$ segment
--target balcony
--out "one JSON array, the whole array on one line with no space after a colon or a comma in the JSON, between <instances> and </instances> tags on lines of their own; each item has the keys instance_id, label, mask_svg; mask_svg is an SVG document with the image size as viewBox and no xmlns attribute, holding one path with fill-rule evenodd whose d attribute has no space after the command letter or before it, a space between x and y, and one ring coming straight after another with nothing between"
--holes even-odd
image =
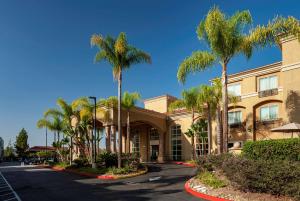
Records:
<instances>
[{"instance_id":1,"label":"balcony","mask_svg":"<svg viewBox=\"0 0 300 201\"><path fill-rule=\"evenodd\" d=\"M259 91L258 94L259 98L268 97L269 96L273 96L278 94L278 88L274 88L276 89L272 89L261 91Z\"/></svg>"},{"instance_id":2,"label":"balcony","mask_svg":"<svg viewBox=\"0 0 300 201\"><path fill-rule=\"evenodd\" d=\"M271 129L282 125L283 121L282 118L276 118L278 119L268 120L260 120L255 122L255 129Z\"/></svg>"}]
</instances>

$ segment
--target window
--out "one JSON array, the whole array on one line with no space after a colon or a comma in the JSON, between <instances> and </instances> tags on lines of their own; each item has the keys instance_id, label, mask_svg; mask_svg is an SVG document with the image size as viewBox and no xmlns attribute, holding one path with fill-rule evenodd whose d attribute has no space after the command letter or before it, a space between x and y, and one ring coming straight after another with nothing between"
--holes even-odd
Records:
<instances>
[{"instance_id":1,"label":"window","mask_svg":"<svg viewBox=\"0 0 300 201\"><path fill-rule=\"evenodd\" d=\"M139 153L140 151L140 138L139 131L136 129L135 129L131 131L132 137L132 153Z\"/></svg>"},{"instance_id":2,"label":"window","mask_svg":"<svg viewBox=\"0 0 300 201\"><path fill-rule=\"evenodd\" d=\"M263 121L272 120L276 120L278 117L278 105L271 105L269 106L261 107L260 110L260 119Z\"/></svg>"},{"instance_id":3,"label":"window","mask_svg":"<svg viewBox=\"0 0 300 201\"><path fill-rule=\"evenodd\" d=\"M176 125L171 127L171 137L172 155L173 160L177 161L181 160L182 150L181 131L181 127L180 125Z\"/></svg>"},{"instance_id":4,"label":"window","mask_svg":"<svg viewBox=\"0 0 300 201\"><path fill-rule=\"evenodd\" d=\"M198 156L200 156L207 155L208 153L208 148L209 150L208 143L208 137L199 137L196 142L196 152Z\"/></svg>"},{"instance_id":5,"label":"window","mask_svg":"<svg viewBox=\"0 0 300 201\"><path fill-rule=\"evenodd\" d=\"M259 86L260 91L264 91L274 89L276 89L278 86L277 76L272 76L268 77L262 78L259 80Z\"/></svg>"},{"instance_id":6,"label":"window","mask_svg":"<svg viewBox=\"0 0 300 201\"><path fill-rule=\"evenodd\" d=\"M228 123L229 125L236 124L240 124L242 121L242 112L240 111L236 111L232 112L229 112L228 115Z\"/></svg>"},{"instance_id":7,"label":"window","mask_svg":"<svg viewBox=\"0 0 300 201\"><path fill-rule=\"evenodd\" d=\"M231 84L233 85L229 85L228 88L228 94L234 96L241 96L241 84Z\"/></svg>"},{"instance_id":8,"label":"window","mask_svg":"<svg viewBox=\"0 0 300 201\"><path fill-rule=\"evenodd\" d=\"M159 134L157 129L153 128L151 128L150 131L150 140L159 140Z\"/></svg>"}]
</instances>

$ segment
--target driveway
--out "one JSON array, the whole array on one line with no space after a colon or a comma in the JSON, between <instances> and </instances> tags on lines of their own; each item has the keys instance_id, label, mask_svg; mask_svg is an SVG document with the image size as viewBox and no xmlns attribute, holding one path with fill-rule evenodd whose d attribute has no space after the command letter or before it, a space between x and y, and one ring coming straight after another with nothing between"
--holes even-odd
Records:
<instances>
[{"instance_id":1,"label":"driveway","mask_svg":"<svg viewBox=\"0 0 300 201\"><path fill-rule=\"evenodd\" d=\"M53 171L49 169L42 169L34 167L5 166L1 165L0 170L8 182L23 201L52 201L56 200L89 201L100 200L107 201L113 200L120 201L126 200L130 201L139 200L158 200L177 201L188 200L193 201L198 199L188 194L184 190L184 183L196 173L196 169L173 164L149 164L149 171L147 174L136 177L114 181L106 181L95 179L86 178L69 173ZM154 181L149 181L149 179L154 179Z\"/></svg>"}]
</instances>

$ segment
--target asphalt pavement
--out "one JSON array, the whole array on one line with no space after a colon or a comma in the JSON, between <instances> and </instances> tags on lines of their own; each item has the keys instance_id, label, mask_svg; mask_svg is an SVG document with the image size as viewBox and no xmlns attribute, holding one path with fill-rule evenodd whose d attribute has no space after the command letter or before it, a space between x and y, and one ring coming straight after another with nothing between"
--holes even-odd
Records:
<instances>
[{"instance_id":1,"label":"asphalt pavement","mask_svg":"<svg viewBox=\"0 0 300 201\"><path fill-rule=\"evenodd\" d=\"M23 201L79 201L134 201L138 200L181 201L187 200L192 201L201 199L196 198L185 192L184 187L184 183L196 173L197 169L174 164L148 164L149 170L147 174L127 179L106 181L95 179L87 178L70 173L54 171L50 169L40 168L32 166L22 167L18 164L6 163L0 165L0 171L11 188L12 192L16 192L16 195Z\"/></svg>"}]
</instances>

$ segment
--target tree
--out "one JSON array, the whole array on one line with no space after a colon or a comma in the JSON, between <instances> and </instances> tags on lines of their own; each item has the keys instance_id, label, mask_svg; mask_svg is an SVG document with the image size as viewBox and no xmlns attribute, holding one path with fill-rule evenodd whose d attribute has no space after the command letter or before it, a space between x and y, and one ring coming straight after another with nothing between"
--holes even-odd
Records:
<instances>
[{"instance_id":1,"label":"tree","mask_svg":"<svg viewBox=\"0 0 300 201\"><path fill-rule=\"evenodd\" d=\"M122 89L122 72L127 69L131 67L131 65L145 62L147 63L151 63L151 57L146 53L128 44L127 39L125 33L121 32L117 38L115 39L109 36L105 37L101 36L102 35L94 34L91 38L91 46L97 46L99 50L95 57L95 62L106 61L111 64L114 78L118 80L118 132L119 142L118 163L118 168L121 168L121 162L122 140L122 126L121 111Z\"/></svg>"},{"instance_id":2,"label":"tree","mask_svg":"<svg viewBox=\"0 0 300 201\"><path fill-rule=\"evenodd\" d=\"M63 162L65 159L65 158L62 153L64 151L61 149L63 145L64 143L65 145L66 139L64 139L60 140L60 133L64 131L65 127L64 123L61 118L61 116L57 113L46 113L48 114L44 115L44 118L39 120L37 123L37 127L40 128L46 128L54 132L54 136L56 136L57 133L57 141L55 140L54 139L53 146L54 147L55 147L57 152L60 157L60 158Z\"/></svg>"},{"instance_id":3,"label":"tree","mask_svg":"<svg viewBox=\"0 0 300 201\"><path fill-rule=\"evenodd\" d=\"M177 100L173 102L169 105L169 111L175 111L173 110L184 108L192 113L192 122L191 126L193 126L195 119L195 114L198 108L198 98L200 91L199 92L199 87L195 87L190 89L182 91L182 98L181 100ZM192 153L192 158L194 161L196 153L195 152L195 140L194 135L190 135L191 139Z\"/></svg>"},{"instance_id":4,"label":"tree","mask_svg":"<svg viewBox=\"0 0 300 201\"><path fill-rule=\"evenodd\" d=\"M4 151L4 154L5 160L11 160L15 158L15 154L14 149L11 143L11 140L9 140L8 144Z\"/></svg>"},{"instance_id":5,"label":"tree","mask_svg":"<svg viewBox=\"0 0 300 201\"><path fill-rule=\"evenodd\" d=\"M116 96L112 96L105 99L100 99L97 104L101 108L103 108L101 113L100 114L100 118L104 123L108 124L111 120L111 113L112 109L117 108L118 104L118 97ZM111 143L110 138L111 140L110 132L106 133L108 135L106 138L106 151L109 152L111 151ZM113 136L113 148L115 152L116 150L116 136Z\"/></svg>"},{"instance_id":6,"label":"tree","mask_svg":"<svg viewBox=\"0 0 300 201\"><path fill-rule=\"evenodd\" d=\"M205 107L207 108L202 109L206 111L207 121L207 125L208 143L208 154L212 153L211 152L211 146L212 128L212 114L214 113L213 109L214 109L213 105L215 100L214 99L214 88L213 86L205 85L201 85L200 88L200 92L198 98L198 102L200 109L201 107Z\"/></svg>"},{"instance_id":7,"label":"tree","mask_svg":"<svg viewBox=\"0 0 300 201\"><path fill-rule=\"evenodd\" d=\"M130 93L126 91L127 92L124 92L122 100L122 106L127 112L127 135L126 146L126 150L130 153L130 119L130 109L131 109L135 106L137 101L141 98L140 94L136 92L132 93Z\"/></svg>"},{"instance_id":8,"label":"tree","mask_svg":"<svg viewBox=\"0 0 300 201\"><path fill-rule=\"evenodd\" d=\"M21 156L22 158L26 156L26 152L29 147L28 142L28 136L27 132L23 127L16 138L15 146L16 150L16 152L20 158Z\"/></svg>"},{"instance_id":9,"label":"tree","mask_svg":"<svg viewBox=\"0 0 300 201\"><path fill-rule=\"evenodd\" d=\"M248 32L248 28L252 25L252 18L249 11L237 11L234 15L230 16L225 15L218 7L213 7L208 13L204 20L201 21L197 29L198 38L205 41L211 49L208 51L197 51L187 58L180 64L177 75L178 81L185 82L185 81L188 74L204 70L220 62L222 69L222 94L223 116L222 120L223 126L223 148L226 153L228 150L228 103L227 80L227 71L228 65L232 58L242 53L248 60L252 55L254 48L263 47L270 45L279 44L280 40L283 36L292 35L298 36L300 42L300 28L299 21L293 17L284 18L282 17L277 17L265 26L258 26Z\"/></svg>"}]
</instances>

